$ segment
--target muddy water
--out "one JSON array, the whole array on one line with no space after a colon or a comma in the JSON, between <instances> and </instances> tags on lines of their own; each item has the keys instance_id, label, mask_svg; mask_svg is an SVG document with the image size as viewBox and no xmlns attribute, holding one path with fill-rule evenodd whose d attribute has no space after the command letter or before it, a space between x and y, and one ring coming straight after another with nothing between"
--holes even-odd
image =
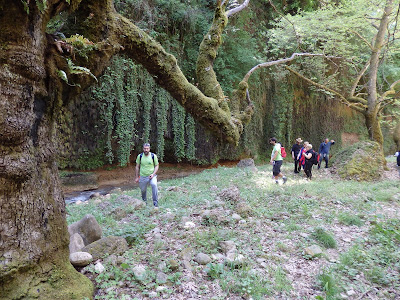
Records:
<instances>
[{"instance_id":1,"label":"muddy water","mask_svg":"<svg viewBox=\"0 0 400 300\"><path fill-rule=\"evenodd\" d=\"M136 189L139 185L134 182L135 176L135 165L130 165L124 168L115 167L110 169L105 169L93 171L98 177L99 188L94 190L85 190L87 191L76 190L72 187L64 187L64 196L66 203L72 203L78 201L87 201L95 193L99 193L102 195L108 194L119 187L122 191ZM187 164L175 164L161 163L160 168L157 174L158 181L169 179L180 178L199 173L207 169L214 168L221 166L228 167L232 167L237 165L238 161L221 161L214 165L205 167Z\"/></svg>"}]
</instances>

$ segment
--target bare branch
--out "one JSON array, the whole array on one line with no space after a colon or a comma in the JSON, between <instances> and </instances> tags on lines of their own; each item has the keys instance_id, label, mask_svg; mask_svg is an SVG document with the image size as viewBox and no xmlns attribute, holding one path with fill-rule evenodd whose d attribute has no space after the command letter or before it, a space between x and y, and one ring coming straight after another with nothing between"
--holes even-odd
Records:
<instances>
[{"instance_id":1,"label":"bare branch","mask_svg":"<svg viewBox=\"0 0 400 300\"><path fill-rule=\"evenodd\" d=\"M332 93L338 97L340 102L352 109L362 113L365 113L364 104L363 107L360 107L361 103L353 103L349 102L347 98L345 97L339 92L316 82L306 77L298 72L287 66L285 66L285 68L297 76L301 78L312 85Z\"/></svg>"},{"instance_id":2,"label":"bare branch","mask_svg":"<svg viewBox=\"0 0 400 300\"><path fill-rule=\"evenodd\" d=\"M364 75L370 64L370 60L369 59L357 76L352 86L350 93L350 97L353 97L355 93L355 91L357 87L362 76Z\"/></svg>"},{"instance_id":3,"label":"bare branch","mask_svg":"<svg viewBox=\"0 0 400 300\"><path fill-rule=\"evenodd\" d=\"M286 63L295 59L296 57L301 56L305 56L309 57L318 56L329 58L340 58L338 57L330 56L326 56L323 54L302 53L293 53L290 57L269 62L262 63L257 65L250 70L249 69L248 73L244 76L243 81L247 82L252 73L258 69L261 68L269 67L275 65Z\"/></svg>"},{"instance_id":4,"label":"bare branch","mask_svg":"<svg viewBox=\"0 0 400 300\"><path fill-rule=\"evenodd\" d=\"M226 15L228 18L239 12L248 6L248 5L250 1L251 0L245 0L242 4L226 12Z\"/></svg>"},{"instance_id":5,"label":"bare branch","mask_svg":"<svg viewBox=\"0 0 400 300\"><path fill-rule=\"evenodd\" d=\"M385 101L385 100L388 95L392 95L396 93L396 90L394 89L396 85L400 83L400 79L392 83L389 89L380 96L378 102L382 102Z\"/></svg>"},{"instance_id":6,"label":"bare branch","mask_svg":"<svg viewBox=\"0 0 400 300\"><path fill-rule=\"evenodd\" d=\"M368 47L372 50L373 50L373 48L371 44L372 43L370 43L365 39L367 38L365 38L359 33L353 30L350 31L352 32L358 36L359 38L363 40Z\"/></svg>"}]
</instances>

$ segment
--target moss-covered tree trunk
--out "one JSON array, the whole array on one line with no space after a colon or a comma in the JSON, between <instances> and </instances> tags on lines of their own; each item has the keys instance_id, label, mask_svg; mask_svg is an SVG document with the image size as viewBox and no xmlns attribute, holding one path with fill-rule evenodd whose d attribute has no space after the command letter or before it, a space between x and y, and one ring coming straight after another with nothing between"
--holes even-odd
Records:
<instances>
[{"instance_id":1,"label":"moss-covered tree trunk","mask_svg":"<svg viewBox=\"0 0 400 300\"><path fill-rule=\"evenodd\" d=\"M85 297L91 297L93 290L91 283L87 278L76 271L69 262L68 235L65 214L65 205L60 186L55 158L54 137L54 123L57 107L56 86L53 84L46 66L48 57L47 40L43 28L47 16L39 11L35 5L31 5L28 15L24 9L21 1L10 1L0 0L0 175L0 299L81 299Z\"/></svg>"},{"instance_id":2,"label":"moss-covered tree trunk","mask_svg":"<svg viewBox=\"0 0 400 300\"><path fill-rule=\"evenodd\" d=\"M55 121L63 105L95 82L83 67L89 68L94 75L100 75L114 54L122 52L144 66L160 86L164 87L195 119L203 124L216 136L223 141L237 144L242 130L242 120L232 117L227 106L223 110L219 105L220 100L205 96L202 92L188 82L178 66L175 57L167 53L161 46L128 20L116 13L112 0L18 0L14 1L0 0L0 222L0 299L81 299L92 295L92 286L89 280L74 270L69 262L68 235L65 213L65 206L60 186L55 158L57 151L55 147ZM46 34L46 26L52 17L59 16L62 11L70 18L62 29L65 34L79 34L91 40L90 44L95 46L83 57L71 52L72 46L54 36Z\"/></svg>"},{"instance_id":3,"label":"moss-covered tree trunk","mask_svg":"<svg viewBox=\"0 0 400 300\"><path fill-rule=\"evenodd\" d=\"M377 113L375 112L369 113L367 112L363 115L365 115L365 119L366 125L368 132L369 138L370 140L378 142L378 143L381 147L383 150L383 143L384 141L381 127L379 118Z\"/></svg>"}]
</instances>

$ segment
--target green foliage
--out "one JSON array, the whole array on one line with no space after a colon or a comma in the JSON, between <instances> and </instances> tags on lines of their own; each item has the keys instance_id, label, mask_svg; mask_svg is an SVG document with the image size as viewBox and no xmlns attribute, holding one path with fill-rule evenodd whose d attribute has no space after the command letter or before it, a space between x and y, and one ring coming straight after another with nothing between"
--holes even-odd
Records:
<instances>
[{"instance_id":1,"label":"green foliage","mask_svg":"<svg viewBox=\"0 0 400 300\"><path fill-rule=\"evenodd\" d=\"M362 226L364 222L362 221L360 217L351 213L343 212L345 213L339 213L338 218L339 222L340 222L346 225L351 226L355 225L356 226Z\"/></svg>"},{"instance_id":2,"label":"green foliage","mask_svg":"<svg viewBox=\"0 0 400 300\"><path fill-rule=\"evenodd\" d=\"M335 298L335 297L338 293L338 287L336 282L334 278L330 273L325 270L320 274L319 274L317 279L319 284L319 285L326 294L326 300L336 299Z\"/></svg>"},{"instance_id":3,"label":"green foliage","mask_svg":"<svg viewBox=\"0 0 400 300\"><path fill-rule=\"evenodd\" d=\"M91 76L91 77L97 81L97 78L93 75L89 69L84 67L78 66L75 65L72 61L73 60L68 59L67 60L69 71L70 74L83 74Z\"/></svg>"},{"instance_id":4,"label":"green foliage","mask_svg":"<svg viewBox=\"0 0 400 300\"><path fill-rule=\"evenodd\" d=\"M314 232L313 231L312 236L318 243L326 248L336 248L337 246L336 241L332 235L324 230L323 228L316 228Z\"/></svg>"},{"instance_id":5,"label":"green foliage","mask_svg":"<svg viewBox=\"0 0 400 300\"><path fill-rule=\"evenodd\" d=\"M175 101L173 101L172 104L172 129L174 137L174 144L175 156L178 162L182 160L185 156L185 112L184 108Z\"/></svg>"},{"instance_id":6,"label":"green foliage","mask_svg":"<svg viewBox=\"0 0 400 300\"><path fill-rule=\"evenodd\" d=\"M151 114L152 102L153 102L156 85L153 79L149 76L144 76L142 79L141 85L144 91L138 95L141 99L143 107L143 110L141 114L141 120L144 126L143 130L142 141L147 143L150 139L151 123Z\"/></svg>"},{"instance_id":7,"label":"green foliage","mask_svg":"<svg viewBox=\"0 0 400 300\"><path fill-rule=\"evenodd\" d=\"M36 4L36 5L41 13L43 13L47 8L47 0L35 0ZM30 0L21 0L22 4L23 3L24 9L28 15L29 13L29 4Z\"/></svg>"},{"instance_id":8,"label":"green foliage","mask_svg":"<svg viewBox=\"0 0 400 300\"><path fill-rule=\"evenodd\" d=\"M185 126L186 140L186 147L185 152L186 158L190 161L195 161L196 157L196 147L195 149L196 133L195 121L193 118L190 114L186 114L186 122Z\"/></svg>"},{"instance_id":9,"label":"green foliage","mask_svg":"<svg viewBox=\"0 0 400 300\"><path fill-rule=\"evenodd\" d=\"M164 89L160 89L157 95L157 105L156 109L157 127L157 156L162 163L164 156L165 138L164 136L167 132L167 116L168 112L169 100L171 97Z\"/></svg>"},{"instance_id":10,"label":"green foliage","mask_svg":"<svg viewBox=\"0 0 400 300\"><path fill-rule=\"evenodd\" d=\"M207 266L206 271L207 275L212 279L219 279L224 271L224 265L219 263L209 263Z\"/></svg>"},{"instance_id":11,"label":"green foliage","mask_svg":"<svg viewBox=\"0 0 400 300\"><path fill-rule=\"evenodd\" d=\"M69 44L73 46L73 53L85 59L88 59L88 53L96 49L97 49L97 45L92 42L88 39L81 35L77 34L76 34L64 39L64 41Z\"/></svg>"},{"instance_id":12,"label":"green foliage","mask_svg":"<svg viewBox=\"0 0 400 300\"><path fill-rule=\"evenodd\" d=\"M148 232L149 230L148 225L147 227L142 225L143 224L130 224L130 226L119 228L119 229L115 231L114 235L122 237L127 241L128 245L133 246L134 244L144 240L144 234Z\"/></svg>"},{"instance_id":13,"label":"green foliage","mask_svg":"<svg viewBox=\"0 0 400 300\"><path fill-rule=\"evenodd\" d=\"M316 11L304 11L296 15L287 15L272 23L273 28L267 32L268 43L266 49L266 56L276 58L287 57L296 52L316 53L335 56L340 64L318 57L298 59L296 66L303 74L317 82L338 90L345 88L349 91L349 86L353 79L365 64L371 55L371 48L366 44L371 42L376 33L384 3L378 0L370 1L359 0L355 1L345 0L339 5L331 4L323 5ZM399 54L397 41L389 44L385 50L387 57L379 70L379 89L383 90L394 81L399 69L399 64L396 58ZM327 96L332 97L330 93L323 90L313 89L324 92ZM389 29L391 33L395 24L391 24Z\"/></svg>"}]
</instances>

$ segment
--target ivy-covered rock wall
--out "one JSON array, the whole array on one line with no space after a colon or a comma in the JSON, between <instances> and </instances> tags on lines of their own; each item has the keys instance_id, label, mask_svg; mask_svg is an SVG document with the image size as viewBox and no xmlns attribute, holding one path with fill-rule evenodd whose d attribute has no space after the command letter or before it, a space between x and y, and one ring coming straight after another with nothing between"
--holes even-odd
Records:
<instances>
[{"instance_id":1,"label":"ivy-covered rock wall","mask_svg":"<svg viewBox=\"0 0 400 300\"><path fill-rule=\"evenodd\" d=\"M288 149L297 137L310 141L316 149L323 138L328 137L336 140L339 147L334 147L333 152L340 147L342 134L346 132L354 134L361 139L366 135L362 118L332 99L326 97L310 89L297 79L284 74L280 77L265 70L259 73L250 84L251 98L254 103L256 112L249 124L245 126L239 147L235 148L230 145L222 145L189 115L183 109L166 91L158 87L148 73L128 59L116 56L105 73L99 80L99 84L85 93L82 97L66 104L58 124L58 142L61 153L59 159L60 168L93 169L112 164L124 166L134 161L144 142L150 141L153 150L159 157L161 161L174 162L191 162L197 164L212 164L222 159L235 160L246 157L252 157L258 160L265 160L270 149L268 139L275 135Z\"/></svg>"}]
</instances>

